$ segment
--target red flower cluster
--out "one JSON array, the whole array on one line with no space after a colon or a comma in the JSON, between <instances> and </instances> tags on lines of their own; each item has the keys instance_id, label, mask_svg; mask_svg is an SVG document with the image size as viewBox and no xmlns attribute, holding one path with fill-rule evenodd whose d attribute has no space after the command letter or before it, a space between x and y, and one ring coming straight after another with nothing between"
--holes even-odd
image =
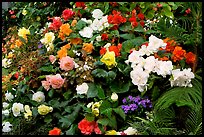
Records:
<instances>
[{"instance_id":1,"label":"red flower cluster","mask_svg":"<svg viewBox=\"0 0 204 137\"><path fill-rule=\"evenodd\" d=\"M108 40L108 34L104 33L101 35L101 38L103 41Z\"/></svg>"},{"instance_id":2,"label":"red flower cluster","mask_svg":"<svg viewBox=\"0 0 204 137\"><path fill-rule=\"evenodd\" d=\"M51 130L49 131L49 135L60 135L61 131L59 128L55 127L54 126L53 130Z\"/></svg>"},{"instance_id":3,"label":"red flower cluster","mask_svg":"<svg viewBox=\"0 0 204 137\"><path fill-rule=\"evenodd\" d=\"M84 2L76 2L75 4L78 9L78 7L85 8L86 7Z\"/></svg>"},{"instance_id":4,"label":"red flower cluster","mask_svg":"<svg viewBox=\"0 0 204 137\"><path fill-rule=\"evenodd\" d=\"M135 8L132 12L132 15L129 19L129 20L131 23L132 27L137 27L138 25L137 17L140 21L140 24L143 28L145 24L143 20L144 20L145 17L143 13L140 12L137 16L136 18L136 11Z\"/></svg>"},{"instance_id":5,"label":"red flower cluster","mask_svg":"<svg viewBox=\"0 0 204 137\"><path fill-rule=\"evenodd\" d=\"M186 62L188 64L194 64L194 63L196 59L196 55L191 52L189 52L185 54Z\"/></svg>"},{"instance_id":6,"label":"red flower cluster","mask_svg":"<svg viewBox=\"0 0 204 137\"><path fill-rule=\"evenodd\" d=\"M116 2L109 2L111 6L116 7L114 6L118 6L118 3Z\"/></svg>"},{"instance_id":7,"label":"red flower cluster","mask_svg":"<svg viewBox=\"0 0 204 137\"><path fill-rule=\"evenodd\" d=\"M116 46L113 45L108 48L110 52L111 51L114 51L115 53L116 58L117 57L120 56L120 52L122 48L122 43L121 45L120 43ZM100 55L104 55L107 51L106 48L102 47L100 50Z\"/></svg>"},{"instance_id":8,"label":"red flower cluster","mask_svg":"<svg viewBox=\"0 0 204 137\"><path fill-rule=\"evenodd\" d=\"M177 46L176 46L173 52L173 57L172 55L173 62L175 62L179 61L183 59L185 54L186 54L186 51L181 48L183 47Z\"/></svg>"},{"instance_id":9,"label":"red flower cluster","mask_svg":"<svg viewBox=\"0 0 204 137\"><path fill-rule=\"evenodd\" d=\"M189 7L188 9L184 11L188 14L190 14L191 10Z\"/></svg>"},{"instance_id":10,"label":"red flower cluster","mask_svg":"<svg viewBox=\"0 0 204 137\"><path fill-rule=\"evenodd\" d=\"M109 15L108 18L108 22L109 24L113 24L115 26L112 28L116 29L117 29L117 28L121 23L125 23L126 22L126 18L121 15L121 13L115 10L113 10L112 13L114 15Z\"/></svg>"},{"instance_id":11,"label":"red flower cluster","mask_svg":"<svg viewBox=\"0 0 204 137\"><path fill-rule=\"evenodd\" d=\"M61 18L59 17L55 17L53 18L49 18L52 19L53 22L49 25L49 29L54 30L58 30L62 24Z\"/></svg>"},{"instance_id":12,"label":"red flower cluster","mask_svg":"<svg viewBox=\"0 0 204 137\"><path fill-rule=\"evenodd\" d=\"M94 121L89 121L84 118L85 119L81 120L78 124L78 127L81 131L81 133L86 135L90 135L94 132L97 134L102 134L102 133L98 126L98 125L99 124Z\"/></svg>"},{"instance_id":13,"label":"red flower cluster","mask_svg":"<svg viewBox=\"0 0 204 137\"><path fill-rule=\"evenodd\" d=\"M72 17L75 13L71 10L69 9L65 9L62 14L63 19L66 21Z\"/></svg>"}]
</instances>

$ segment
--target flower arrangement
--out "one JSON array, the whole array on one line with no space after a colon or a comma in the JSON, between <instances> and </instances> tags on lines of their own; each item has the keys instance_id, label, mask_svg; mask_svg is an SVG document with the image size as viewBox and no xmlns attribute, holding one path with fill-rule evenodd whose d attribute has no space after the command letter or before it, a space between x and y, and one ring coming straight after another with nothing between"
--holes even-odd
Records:
<instances>
[{"instance_id":1,"label":"flower arrangement","mask_svg":"<svg viewBox=\"0 0 204 137\"><path fill-rule=\"evenodd\" d=\"M71 7L67 7L58 15L54 15L48 18L47 23L39 29L37 34L31 32L31 27L22 26L14 28L15 32L6 44L2 48L3 55L2 64L3 69L2 84L2 101L3 107L2 111L3 117L2 131L6 134L18 134L19 127L14 125L24 123L40 130L41 134L54 135L94 135L98 134L109 135L168 134L179 134L179 126L172 129L172 125L168 127L162 126L168 130L158 132L151 127L145 129L145 132L139 129L141 126L145 127L147 123L173 120L173 114L169 119L162 117L162 112L169 110L173 107L172 113L178 110L182 107L197 109L201 106L201 91L200 84L202 80L196 72L195 67L199 54L186 49L184 43L178 43L180 37L176 39L170 35L163 34L161 30L154 29L155 26L159 26L162 21L162 17L167 20L174 17L174 12L178 11L180 6L186 5L185 3L165 2L149 5L144 2L70 2ZM177 95L180 95L183 90L187 90L185 96L190 98L177 100ZM22 134L32 134L28 129L24 129ZM23 8L22 14L27 17L27 12ZM188 129L183 129L185 134L189 133ZM153 22L155 12L155 18L159 22ZM151 118L147 118L149 113L153 115ZM197 97L198 101L193 100ZM163 103L165 99L167 103ZM43 128L43 132L39 129ZM148 129L152 129L151 133Z\"/></svg>"}]
</instances>

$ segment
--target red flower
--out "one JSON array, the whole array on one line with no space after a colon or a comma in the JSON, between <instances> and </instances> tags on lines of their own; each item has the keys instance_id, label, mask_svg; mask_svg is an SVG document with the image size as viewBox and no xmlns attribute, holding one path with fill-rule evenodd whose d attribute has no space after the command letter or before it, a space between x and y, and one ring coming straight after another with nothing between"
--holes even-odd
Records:
<instances>
[{"instance_id":1,"label":"red flower","mask_svg":"<svg viewBox=\"0 0 204 137\"><path fill-rule=\"evenodd\" d=\"M14 75L14 76L17 80L19 76L19 72L16 72Z\"/></svg>"},{"instance_id":2,"label":"red flower","mask_svg":"<svg viewBox=\"0 0 204 137\"><path fill-rule=\"evenodd\" d=\"M194 63L196 59L196 55L191 52L187 52L189 53L185 54L186 62L188 64L193 64Z\"/></svg>"},{"instance_id":3,"label":"red flower","mask_svg":"<svg viewBox=\"0 0 204 137\"><path fill-rule=\"evenodd\" d=\"M102 134L102 133L99 127L98 128L98 123L96 123L94 128L94 132L97 134Z\"/></svg>"},{"instance_id":4,"label":"red flower","mask_svg":"<svg viewBox=\"0 0 204 137\"><path fill-rule=\"evenodd\" d=\"M143 20L141 22L140 20L140 24L143 28L145 24L145 22Z\"/></svg>"},{"instance_id":5,"label":"red flower","mask_svg":"<svg viewBox=\"0 0 204 137\"><path fill-rule=\"evenodd\" d=\"M12 15L11 18L14 19L16 18L16 15Z\"/></svg>"},{"instance_id":6,"label":"red flower","mask_svg":"<svg viewBox=\"0 0 204 137\"><path fill-rule=\"evenodd\" d=\"M144 20L145 17L143 13L140 13L137 15L140 20Z\"/></svg>"},{"instance_id":7,"label":"red flower","mask_svg":"<svg viewBox=\"0 0 204 137\"><path fill-rule=\"evenodd\" d=\"M179 61L183 59L185 54L186 54L186 51L181 48L183 47L177 46L176 46L173 52L173 54L172 58L174 62Z\"/></svg>"},{"instance_id":8,"label":"red flower","mask_svg":"<svg viewBox=\"0 0 204 137\"><path fill-rule=\"evenodd\" d=\"M118 25L122 23L125 23L126 22L126 18L121 15L121 13L115 10L113 10L112 13L114 15L109 15L108 18L108 23L111 24Z\"/></svg>"},{"instance_id":9,"label":"red flower","mask_svg":"<svg viewBox=\"0 0 204 137\"><path fill-rule=\"evenodd\" d=\"M116 58L118 56L120 56L120 51L117 46L110 46L109 49L109 51L114 51L115 53Z\"/></svg>"},{"instance_id":10,"label":"red flower","mask_svg":"<svg viewBox=\"0 0 204 137\"><path fill-rule=\"evenodd\" d=\"M14 14L14 10L9 10L9 12L11 15Z\"/></svg>"},{"instance_id":11,"label":"red flower","mask_svg":"<svg viewBox=\"0 0 204 137\"><path fill-rule=\"evenodd\" d=\"M119 43L117 47L120 51L122 48L122 44Z\"/></svg>"},{"instance_id":12,"label":"red flower","mask_svg":"<svg viewBox=\"0 0 204 137\"><path fill-rule=\"evenodd\" d=\"M101 35L101 38L104 42L104 40L108 40L108 34L104 33Z\"/></svg>"},{"instance_id":13,"label":"red flower","mask_svg":"<svg viewBox=\"0 0 204 137\"><path fill-rule=\"evenodd\" d=\"M83 2L77 2L75 3L76 7L80 7L85 8L85 3Z\"/></svg>"},{"instance_id":14,"label":"red flower","mask_svg":"<svg viewBox=\"0 0 204 137\"><path fill-rule=\"evenodd\" d=\"M62 14L62 16L64 19L66 21L72 17L75 13L71 10L69 9L65 9Z\"/></svg>"},{"instance_id":15,"label":"red flower","mask_svg":"<svg viewBox=\"0 0 204 137\"><path fill-rule=\"evenodd\" d=\"M133 27L137 27L138 26L138 22L136 20L136 16L131 16L133 17L129 18L129 20L131 23L131 24Z\"/></svg>"},{"instance_id":16,"label":"red flower","mask_svg":"<svg viewBox=\"0 0 204 137\"><path fill-rule=\"evenodd\" d=\"M118 6L118 3L116 2L108 2L112 5L110 6L116 7L114 6Z\"/></svg>"},{"instance_id":17,"label":"red flower","mask_svg":"<svg viewBox=\"0 0 204 137\"><path fill-rule=\"evenodd\" d=\"M61 131L59 128L55 127L54 128L54 129L49 131L49 135L60 135Z\"/></svg>"},{"instance_id":18,"label":"red flower","mask_svg":"<svg viewBox=\"0 0 204 137\"><path fill-rule=\"evenodd\" d=\"M104 55L106 52L106 48L102 47L100 50L100 55Z\"/></svg>"},{"instance_id":19,"label":"red flower","mask_svg":"<svg viewBox=\"0 0 204 137\"><path fill-rule=\"evenodd\" d=\"M59 17L55 17L51 19L54 21L50 24L49 29L54 30L58 30L62 24L61 18Z\"/></svg>"},{"instance_id":20,"label":"red flower","mask_svg":"<svg viewBox=\"0 0 204 137\"><path fill-rule=\"evenodd\" d=\"M184 11L188 14L190 14L191 10L189 7L188 9Z\"/></svg>"},{"instance_id":21,"label":"red flower","mask_svg":"<svg viewBox=\"0 0 204 137\"><path fill-rule=\"evenodd\" d=\"M159 3L158 2L157 7L159 7L159 8L163 6L163 5Z\"/></svg>"},{"instance_id":22,"label":"red flower","mask_svg":"<svg viewBox=\"0 0 204 137\"><path fill-rule=\"evenodd\" d=\"M95 125L95 121L91 121L91 122L87 120L85 118L78 123L78 127L81 131L81 133L87 135L91 135L91 134L94 130Z\"/></svg>"}]
</instances>

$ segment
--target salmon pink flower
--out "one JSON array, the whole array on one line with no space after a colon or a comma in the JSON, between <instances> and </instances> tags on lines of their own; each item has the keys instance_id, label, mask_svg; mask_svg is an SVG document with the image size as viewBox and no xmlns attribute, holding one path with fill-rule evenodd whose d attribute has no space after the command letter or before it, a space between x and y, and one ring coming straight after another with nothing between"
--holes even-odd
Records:
<instances>
[{"instance_id":1,"label":"salmon pink flower","mask_svg":"<svg viewBox=\"0 0 204 137\"><path fill-rule=\"evenodd\" d=\"M50 83L47 81L41 81L43 87L48 91L50 88Z\"/></svg>"},{"instance_id":2,"label":"salmon pink flower","mask_svg":"<svg viewBox=\"0 0 204 137\"><path fill-rule=\"evenodd\" d=\"M65 81L66 80L62 78L60 74L55 74L57 75L50 75L46 76L46 80L49 82L53 89L58 89L62 87Z\"/></svg>"},{"instance_id":3,"label":"salmon pink flower","mask_svg":"<svg viewBox=\"0 0 204 137\"><path fill-rule=\"evenodd\" d=\"M56 60L56 57L54 55L50 55L49 58L50 61L53 65Z\"/></svg>"},{"instance_id":4,"label":"salmon pink flower","mask_svg":"<svg viewBox=\"0 0 204 137\"><path fill-rule=\"evenodd\" d=\"M60 68L63 70L68 71L73 69L74 67L74 63L73 58L72 58L68 56L64 57L63 56L60 60L59 65L60 63Z\"/></svg>"},{"instance_id":5,"label":"salmon pink flower","mask_svg":"<svg viewBox=\"0 0 204 137\"><path fill-rule=\"evenodd\" d=\"M69 9L65 9L62 14L63 19L66 21L72 17L75 13L71 10Z\"/></svg>"}]
</instances>

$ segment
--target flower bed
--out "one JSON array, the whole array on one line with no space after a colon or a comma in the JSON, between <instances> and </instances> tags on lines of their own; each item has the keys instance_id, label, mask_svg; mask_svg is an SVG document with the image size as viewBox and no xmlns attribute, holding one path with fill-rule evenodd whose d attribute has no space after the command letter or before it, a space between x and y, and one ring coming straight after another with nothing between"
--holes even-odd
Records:
<instances>
[{"instance_id":1,"label":"flower bed","mask_svg":"<svg viewBox=\"0 0 204 137\"><path fill-rule=\"evenodd\" d=\"M34 16L30 14L35 12L36 5L48 6L46 2L30 2L15 14L17 9L15 5L13 10L9 9L10 16L14 15L23 18L25 22L21 24L10 27L7 32L2 49L2 93L3 91L2 102L3 106L2 113L2 128L3 134L48 135L94 135L98 134L109 135L172 135L201 134L202 126L202 120L200 121L202 106L202 88L201 84L202 80L200 73L203 71L199 65L201 60L200 55L202 53L201 40L197 38L201 35L200 26L202 14L193 8L200 8L201 3L169 2L129 2L71 2L62 11L60 15L56 15L60 9L52 11L52 17L48 17L43 26L40 25L41 15ZM182 27L181 16L195 22L191 30L185 26ZM34 23L25 23L32 17L38 20ZM197 20L191 19L192 15L196 16ZM183 14L178 17L176 13ZM192 126L194 121L198 122ZM194 46L189 49L189 45ZM54 5L59 3L55 2Z\"/></svg>"}]
</instances>

